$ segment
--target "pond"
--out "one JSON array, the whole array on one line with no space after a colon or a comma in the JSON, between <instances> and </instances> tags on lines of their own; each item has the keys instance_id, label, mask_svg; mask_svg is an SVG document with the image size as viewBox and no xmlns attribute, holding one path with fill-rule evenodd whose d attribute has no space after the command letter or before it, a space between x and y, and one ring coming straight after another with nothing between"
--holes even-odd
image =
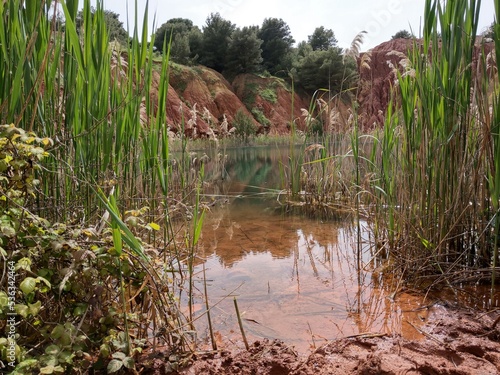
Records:
<instances>
[{"instance_id":1,"label":"pond","mask_svg":"<svg viewBox=\"0 0 500 375\"><path fill-rule=\"evenodd\" d=\"M353 335L370 334L397 334L409 339L423 338L418 329L425 321L429 312L427 308L435 300L401 289L396 281L382 275L370 242L370 230L366 221L360 221L360 237L354 215L344 215L344 219L322 220L284 213L278 202L276 191L281 188L280 172L288 162L288 148L268 147L226 149L227 158L223 169L206 166L207 176L214 187L213 205L205 218L197 252L194 310L198 338L209 344L209 335L204 297L205 279L212 324L218 341L243 346L233 299L236 298L248 342L265 338L282 340L302 352L317 347L330 340Z\"/></svg>"}]
</instances>

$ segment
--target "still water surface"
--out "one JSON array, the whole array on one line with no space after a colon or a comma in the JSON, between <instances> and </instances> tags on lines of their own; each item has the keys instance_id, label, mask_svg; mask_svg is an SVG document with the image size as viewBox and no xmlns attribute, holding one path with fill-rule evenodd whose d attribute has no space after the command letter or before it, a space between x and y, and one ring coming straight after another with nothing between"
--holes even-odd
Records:
<instances>
[{"instance_id":1,"label":"still water surface","mask_svg":"<svg viewBox=\"0 0 500 375\"><path fill-rule=\"evenodd\" d=\"M194 305L197 317L196 326L200 338L209 340L208 327L203 295L203 266L205 268L212 323L219 341L241 345L241 337L233 301L236 296L248 341L266 338L282 340L303 352L337 338L366 333L398 334L409 339L422 338L417 329L426 320L428 311L425 306L431 304L431 300L399 290L396 282L381 277L369 243L370 232L366 222L361 222L361 240L359 244L354 218L346 215L345 220L323 221L285 213L279 209L275 195L262 194L281 187L280 168L288 163L287 149L271 147L227 149L228 158L223 169L207 166L207 174L213 181L215 200L210 212L206 215L197 253L199 258L195 271L199 280L194 284L199 292ZM216 204L221 195L228 197L229 204ZM358 244L361 250L358 262Z\"/></svg>"}]
</instances>

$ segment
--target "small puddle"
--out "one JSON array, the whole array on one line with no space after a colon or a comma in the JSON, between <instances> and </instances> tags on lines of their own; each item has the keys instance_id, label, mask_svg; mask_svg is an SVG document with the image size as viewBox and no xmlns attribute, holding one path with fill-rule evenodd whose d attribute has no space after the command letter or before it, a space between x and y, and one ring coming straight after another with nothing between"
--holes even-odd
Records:
<instances>
[{"instance_id":1,"label":"small puddle","mask_svg":"<svg viewBox=\"0 0 500 375\"><path fill-rule=\"evenodd\" d=\"M354 335L371 334L396 334L408 339L422 339L423 335L419 331L428 317L427 305L432 304L433 299L401 292L396 293L397 281L384 279L377 269L379 265L369 245L369 230L365 222L361 222L360 260L358 260L358 242L357 229L352 217L344 220L322 221L295 215L285 215L276 210L276 198L264 198L259 194L269 189L279 189L279 163L287 163L287 153L275 148L244 148L230 151L224 168L207 166L208 174L212 173L217 195L231 196L230 204L214 205L206 215L197 251L198 260L195 268L197 293L193 302L196 320L195 325L199 339L209 344L208 323L204 299L203 266L205 270L212 325L219 341L239 347L243 345L233 300L236 296L248 342L265 338L282 340L302 353L335 339Z\"/></svg>"}]
</instances>

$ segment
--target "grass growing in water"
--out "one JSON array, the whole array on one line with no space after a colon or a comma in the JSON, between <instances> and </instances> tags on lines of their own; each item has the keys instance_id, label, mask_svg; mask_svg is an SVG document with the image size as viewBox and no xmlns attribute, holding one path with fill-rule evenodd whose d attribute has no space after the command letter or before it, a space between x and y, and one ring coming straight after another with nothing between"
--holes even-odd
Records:
<instances>
[{"instance_id":1,"label":"grass growing in water","mask_svg":"<svg viewBox=\"0 0 500 375\"><path fill-rule=\"evenodd\" d=\"M473 69L480 64L484 50L475 44L480 5L478 1L448 2L426 1L423 42L413 46L408 59L402 60L403 72L398 72L398 81L401 104L401 112L389 108L381 150L383 162L379 178L385 184L376 186L385 193L380 196L387 215L380 217L382 225L386 222L387 234L394 257L410 277L428 276L423 285L458 282L470 277L483 278L493 274L486 267L495 266L492 221L496 214L494 192L488 188L483 177L496 178L490 172L496 160L487 154L493 149L484 141L496 136L480 119L476 109L483 107L481 101L485 99L476 84L486 78L481 70Z\"/></svg>"}]
</instances>

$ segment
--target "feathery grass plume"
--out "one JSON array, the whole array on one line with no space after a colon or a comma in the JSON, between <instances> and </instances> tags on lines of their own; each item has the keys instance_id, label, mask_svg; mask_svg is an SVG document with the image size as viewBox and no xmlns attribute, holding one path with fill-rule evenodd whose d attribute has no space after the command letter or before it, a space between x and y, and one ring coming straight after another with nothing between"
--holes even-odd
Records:
<instances>
[{"instance_id":1,"label":"feathery grass plume","mask_svg":"<svg viewBox=\"0 0 500 375\"><path fill-rule=\"evenodd\" d=\"M365 70L371 70L371 51L366 51L368 52L363 53L360 60L360 71Z\"/></svg>"},{"instance_id":2,"label":"feathery grass plume","mask_svg":"<svg viewBox=\"0 0 500 375\"><path fill-rule=\"evenodd\" d=\"M364 38L367 33L366 31L360 31L354 38L351 43L351 46L347 49L346 50L343 56L345 62L346 57L347 58L351 58L356 61L358 58L360 54L361 45L363 44Z\"/></svg>"}]
</instances>

